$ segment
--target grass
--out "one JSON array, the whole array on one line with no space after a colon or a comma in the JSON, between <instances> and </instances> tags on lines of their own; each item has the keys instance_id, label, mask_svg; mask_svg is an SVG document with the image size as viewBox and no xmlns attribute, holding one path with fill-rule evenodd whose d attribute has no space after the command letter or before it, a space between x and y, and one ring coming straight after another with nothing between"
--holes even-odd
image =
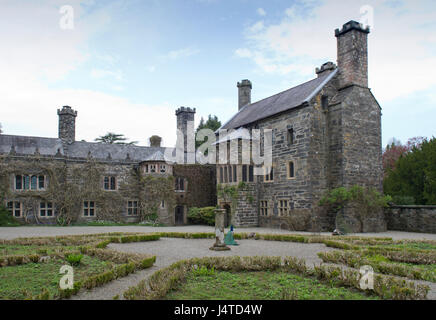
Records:
<instances>
[{"instance_id":1,"label":"grass","mask_svg":"<svg viewBox=\"0 0 436 320\"><path fill-rule=\"evenodd\" d=\"M415 250L426 250L430 251L432 250L436 250L436 244L423 242L407 242L403 243L395 243L387 245L383 245L379 247L404 249Z\"/></svg>"},{"instance_id":2,"label":"grass","mask_svg":"<svg viewBox=\"0 0 436 320\"><path fill-rule=\"evenodd\" d=\"M73 246L49 246L27 245L4 245L0 244L0 256L15 255L22 255L35 254L48 255L53 254L57 252L71 251L77 248Z\"/></svg>"},{"instance_id":3,"label":"grass","mask_svg":"<svg viewBox=\"0 0 436 320\"><path fill-rule=\"evenodd\" d=\"M207 275L201 275L192 272L187 278L185 283L182 283L177 289L170 292L165 298L171 300L283 300L375 300L379 299L377 296L364 294L355 290L338 287L321 282L313 278L301 276L281 271L269 272L245 272L235 273L222 271Z\"/></svg>"},{"instance_id":4,"label":"grass","mask_svg":"<svg viewBox=\"0 0 436 320\"><path fill-rule=\"evenodd\" d=\"M69 264L64 260L55 258L46 263L32 263L16 266L11 266L0 268L0 299L26 299L31 296L35 296L41 293L42 288L46 288L51 295L57 294L60 280L63 275L59 273L61 266ZM85 255L82 260L80 266L74 267L74 281L79 281L91 276L110 269L114 263L99 260L99 259Z\"/></svg>"}]
</instances>

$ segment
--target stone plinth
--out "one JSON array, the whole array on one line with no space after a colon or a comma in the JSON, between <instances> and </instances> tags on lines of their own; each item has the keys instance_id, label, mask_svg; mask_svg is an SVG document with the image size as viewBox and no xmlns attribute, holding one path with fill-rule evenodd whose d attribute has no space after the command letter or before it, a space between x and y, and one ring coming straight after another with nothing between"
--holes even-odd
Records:
<instances>
[{"instance_id":1,"label":"stone plinth","mask_svg":"<svg viewBox=\"0 0 436 320\"><path fill-rule=\"evenodd\" d=\"M226 251L231 249L225 245L224 239L225 219L226 210L222 209L216 209L215 212L215 228L216 240L214 244L210 249L210 250L219 251Z\"/></svg>"}]
</instances>

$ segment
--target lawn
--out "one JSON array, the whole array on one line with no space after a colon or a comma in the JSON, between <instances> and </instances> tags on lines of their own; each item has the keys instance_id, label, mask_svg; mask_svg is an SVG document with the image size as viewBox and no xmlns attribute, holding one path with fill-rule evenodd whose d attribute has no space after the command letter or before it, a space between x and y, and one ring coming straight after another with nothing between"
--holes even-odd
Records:
<instances>
[{"instance_id":1,"label":"lawn","mask_svg":"<svg viewBox=\"0 0 436 320\"><path fill-rule=\"evenodd\" d=\"M112 242L122 243L127 242L154 241L159 240L159 235L154 235L131 233L111 233L106 234L32 238L23 238L11 240L0 240L0 300L11 299L17 300L26 299L52 299L67 298L77 293L82 289L90 289L127 275L138 270L147 268L153 265L155 257L148 255L122 253L106 249L107 245ZM59 285L60 280L66 273L60 274L61 266L74 264L73 260L68 261L71 255L81 258L80 263L73 266L74 278L74 288L70 290L60 290Z\"/></svg>"},{"instance_id":2,"label":"lawn","mask_svg":"<svg viewBox=\"0 0 436 320\"><path fill-rule=\"evenodd\" d=\"M165 298L171 300L181 300L185 299L190 300L375 300L379 299L377 296L365 294L356 290L339 287L322 282L310 277L304 277L290 273L279 271L272 272L241 272L237 273L229 272L217 272L207 275L199 275L193 272L187 277L186 282L181 284L178 288L170 292Z\"/></svg>"},{"instance_id":3,"label":"lawn","mask_svg":"<svg viewBox=\"0 0 436 320\"><path fill-rule=\"evenodd\" d=\"M21 255L36 254L49 255L57 252L72 251L77 248L73 246L51 246L29 245L4 245L0 244L0 257L4 256L13 255Z\"/></svg>"},{"instance_id":4,"label":"lawn","mask_svg":"<svg viewBox=\"0 0 436 320\"><path fill-rule=\"evenodd\" d=\"M43 263L31 263L15 266L9 266L0 268L0 299L26 299L41 293L42 288L47 289L51 296L55 296L58 292L59 282L63 275L59 273L61 266L69 264L65 260L58 258L52 258L49 262ZM85 255L82 260L79 266L74 267L74 281L80 281L85 279L90 276L98 274L111 269L113 265L111 262L99 260L98 258L90 257Z\"/></svg>"}]
</instances>

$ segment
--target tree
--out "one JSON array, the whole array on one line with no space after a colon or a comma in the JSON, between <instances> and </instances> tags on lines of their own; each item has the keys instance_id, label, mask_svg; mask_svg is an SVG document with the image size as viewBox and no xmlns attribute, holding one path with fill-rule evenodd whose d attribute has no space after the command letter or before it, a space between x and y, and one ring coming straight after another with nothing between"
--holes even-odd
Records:
<instances>
[{"instance_id":1,"label":"tree","mask_svg":"<svg viewBox=\"0 0 436 320\"><path fill-rule=\"evenodd\" d=\"M409 152L414 148L420 146L425 139L424 137L415 137L408 140L407 144L403 145L398 139L393 138L391 143L387 146L383 153L383 167L385 177L389 170L395 170L396 163L401 156Z\"/></svg>"},{"instance_id":2,"label":"tree","mask_svg":"<svg viewBox=\"0 0 436 320\"><path fill-rule=\"evenodd\" d=\"M202 117L199 125L196 131L196 136L198 132L203 129L209 129L215 132L216 131L221 127L221 122L219 121L217 116L208 115L208 121L207 119L206 123ZM196 141L195 143L196 149L202 145L205 141Z\"/></svg>"},{"instance_id":3,"label":"tree","mask_svg":"<svg viewBox=\"0 0 436 320\"><path fill-rule=\"evenodd\" d=\"M436 205L436 137L429 140L419 138L412 140L409 146L410 150L406 153L400 156L395 164L394 168L388 168L383 184L385 193L393 197L394 201L399 204L409 204L432 205ZM410 203L405 203L403 199L408 198Z\"/></svg>"},{"instance_id":4,"label":"tree","mask_svg":"<svg viewBox=\"0 0 436 320\"><path fill-rule=\"evenodd\" d=\"M0 134L2 134L3 133L2 128L1 122L0 124Z\"/></svg>"},{"instance_id":5,"label":"tree","mask_svg":"<svg viewBox=\"0 0 436 320\"><path fill-rule=\"evenodd\" d=\"M357 185L353 186L348 188L341 187L331 190L325 194L323 198L319 201L319 205L328 211L336 214L336 229L338 229L345 234L349 232L349 227L345 221L342 210L347 207L355 209L353 214L360 224L360 232L363 232L365 221L373 216L382 209L388 206L388 203L393 199L389 196L382 195L374 188L369 188Z\"/></svg>"},{"instance_id":6,"label":"tree","mask_svg":"<svg viewBox=\"0 0 436 320\"><path fill-rule=\"evenodd\" d=\"M134 145L138 143L137 141L129 142L130 143L124 142L128 140L123 134L118 134L109 132L105 135L95 139L96 142L99 142L107 144L113 144L130 145Z\"/></svg>"}]
</instances>

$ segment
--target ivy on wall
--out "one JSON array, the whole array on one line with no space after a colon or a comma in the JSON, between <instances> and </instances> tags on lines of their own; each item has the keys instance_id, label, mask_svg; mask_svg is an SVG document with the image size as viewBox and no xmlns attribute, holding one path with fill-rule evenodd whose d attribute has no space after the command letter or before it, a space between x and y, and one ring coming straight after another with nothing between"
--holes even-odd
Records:
<instances>
[{"instance_id":1,"label":"ivy on wall","mask_svg":"<svg viewBox=\"0 0 436 320\"><path fill-rule=\"evenodd\" d=\"M141 176L133 167L129 169L124 179L120 179L118 191L104 191L101 182L108 166L89 158L85 163L68 163L63 160L46 159L38 156L19 159L13 159L7 156L0 156L0 201L13 200L22 202L23 219L27 222L43 223L38 215L39 202L53 202L57 215L57 224L67 225L78 220L82 213L82 206L84 201L94 201L96 205L95 219L118 222L122 220L122 213L126 211L127 200L138 200L140 219L157 218L158 209L163 199L167 208L172 208L175 202L174 197L174 181L172 176L168 177ZM19 174L38 175L46 175L47 185L45 190L37 190L15 191L13 187L14 176ZM168 214L172 210L167 210Z\"/></svg>"}]
</instances>

